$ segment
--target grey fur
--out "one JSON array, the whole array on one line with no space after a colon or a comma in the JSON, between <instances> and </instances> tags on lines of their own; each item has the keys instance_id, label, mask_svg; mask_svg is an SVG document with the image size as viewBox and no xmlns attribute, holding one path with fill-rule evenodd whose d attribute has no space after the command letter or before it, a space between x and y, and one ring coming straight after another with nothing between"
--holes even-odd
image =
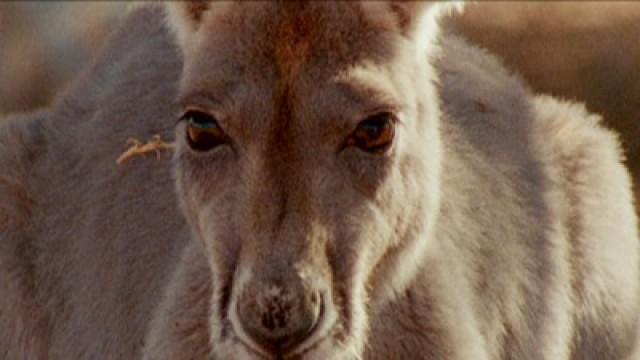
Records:
<instances>
[{"instance_id":1,"label":"grey fur","mask_svg":"<svg viewBox=\"0 0 640 360\"><path fill-rule=\"evenodd\" d=\"M442 110L432 146L440 145L437 215L430 236L408 224L407 234L428 243L418 263L403 276L403 266L412 267L402 240L380 257L363 294L349 294L367 313L355 314L352 333L335 353L314 353L304 358L367 359L629 359L637 337L640 267L637 229L628 174L622 163L618 139L581 106L534 94L490 55L455 38L443 35L431 56L439 79L437 90ZM219 295L212 280L212 253L218 250L202 227L201 197L214 196L190 184L209 180L195 165L185 165L187 151L179 138L175 162L137 158L119 167L115 163L128 137L147 138L159 133L166 139L172 138L180 108L176 101L183 58L164 22L164 9L153 5L134 8L111 38L101 57L49 111L4 121L0 128L0 318L0 359L134 359L254 358L236 342L220 344L216 332L216 310ZM414 163L403 164L398 181L416 181ZM358 261L343 257L337 260L350 265ZM228 204L220 203L218 211L227 211ZM194 52L182 46L187 58ZM176 194L172 170L179 184Z\"/></svg>"}]
</instances>

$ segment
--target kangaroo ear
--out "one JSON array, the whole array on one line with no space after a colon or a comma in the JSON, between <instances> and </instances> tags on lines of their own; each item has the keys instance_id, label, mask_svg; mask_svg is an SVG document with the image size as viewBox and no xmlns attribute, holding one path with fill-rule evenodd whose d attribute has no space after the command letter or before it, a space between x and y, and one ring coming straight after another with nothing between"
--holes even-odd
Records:
<instances>
[{"instance_id":1,"label":"kangaroo ear","mask_svg":"<svg viewBox=\"0 0 640 360\"><path fill-rule=\"evenodd\" d=\"M405 35L413 39L417 42L419 53L428 48L436 37L439 29L438 22L439 17L444 14L456 10L462 10L464 1L388 1L388 7L395 16L400 29Z\"/></svg>"},{"instance_id":2,"label":"kangaroo ear","mask_svg":"<svg viewBox=\"0 0 640 360\"><path fill-rule=\"evenodd\" d=\"M197 31L201 24L204 16L211 6L211 2L207 0L190 0L186 1L167 1L165 4L165 10L167 17L168 24L175 35L180 46L182 49L186 45L191 35L192 35Z\"/></svg>"},{"instance_id":3,"label":"kangaroo ear","mask_svg":"<svg viewBox=\"0 0 640 360\"><path fill-rule=\"evenodd\" d=\"M406 32L409 33L419 30L422 25L427 22L436 20L439 16L448 11L457 10L461 10L464 3L463 1L397 1L390 0L387 4L396 17L401 29Z\"/></svg>"}]
</instances>

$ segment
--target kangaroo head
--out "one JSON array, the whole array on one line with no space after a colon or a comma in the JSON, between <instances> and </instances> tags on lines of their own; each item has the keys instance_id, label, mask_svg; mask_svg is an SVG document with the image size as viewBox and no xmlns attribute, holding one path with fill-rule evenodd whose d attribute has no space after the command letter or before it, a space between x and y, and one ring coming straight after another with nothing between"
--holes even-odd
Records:
<instances>
[{"instance_id":1,"label":"kangaroo head","mask_svg":"<svg viewBox=\"0 0 640 360\"><path fill-rule=\"evenodd\" d=\"M366 344L368 317L407 286L414 277L427 247L439 203L440 143L438 129L438 105L434 88L434 74L428 62L436 29L436 15L442 6L424 2L303 2L190 2L170 2L167 14L185 59L179 97L184 112L177 128L176 173L179 198L195 237L206 245L214 290L210 314L211 343L219 358L254 359L260 358L359 359Z\"/></svg>"}]
</instances>

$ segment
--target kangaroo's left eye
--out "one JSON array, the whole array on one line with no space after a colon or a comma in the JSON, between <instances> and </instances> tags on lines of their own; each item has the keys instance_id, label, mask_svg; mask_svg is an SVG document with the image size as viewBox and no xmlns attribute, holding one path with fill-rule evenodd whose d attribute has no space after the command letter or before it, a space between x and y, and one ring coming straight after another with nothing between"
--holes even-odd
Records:
<instances>
[{"instance_id":1,"label":"kangaroo's left eye","mask_svg":"<svg viewBox=\"0 0 640 360\"><path fill-rule=\"evenodd\" d=\"M189 146L195 151L204 152L212 150L220 145L227 143L227 137L219 125L214 116L204 112L191 110L185 113L181 118L181 120L186 121L186 135Z\"/></svg>"},{"instance_id":2,"label":"kangaroo's left eye","mask_svg":"<svg viewBox=\"0 0 640 360\"><path fill-rule=\"evenodd\" d=\"M381 153L388 149L392 144L395 134L395 123L393 114L386 112L373 115L367 118L360 123L347 140L347 146L356 146L363 151L371 153Z\"/></svg>"}]
</instances>

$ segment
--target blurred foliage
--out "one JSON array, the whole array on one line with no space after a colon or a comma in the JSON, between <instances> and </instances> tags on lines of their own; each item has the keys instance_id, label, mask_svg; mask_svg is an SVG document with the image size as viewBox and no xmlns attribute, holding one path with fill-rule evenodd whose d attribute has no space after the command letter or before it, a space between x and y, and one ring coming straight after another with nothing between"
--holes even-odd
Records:
<instances>
[{"instance_id":1,"label":"blurred foliage","mask_svg":"<svg viewBox=\"0 0 640 360\"><path fill-rule=\"evenodd\" d=\"M509 68L525 77L535 90L586 103L589 110L603 115L607 125L620 133L636 183L640 182L640 2L569 2L565 1L523 2L489 2L479 1L468 6L462 15L454 15L446 20L454 30L501 57ZM111 28L126 6L124 2L95 1L91 2L17 2L0 2L0 115L18 111L26 111L50 104L52 100L96 53ZM640 197L640 186L636 186L637 193Z\"/></svg>"}]
</instances>

